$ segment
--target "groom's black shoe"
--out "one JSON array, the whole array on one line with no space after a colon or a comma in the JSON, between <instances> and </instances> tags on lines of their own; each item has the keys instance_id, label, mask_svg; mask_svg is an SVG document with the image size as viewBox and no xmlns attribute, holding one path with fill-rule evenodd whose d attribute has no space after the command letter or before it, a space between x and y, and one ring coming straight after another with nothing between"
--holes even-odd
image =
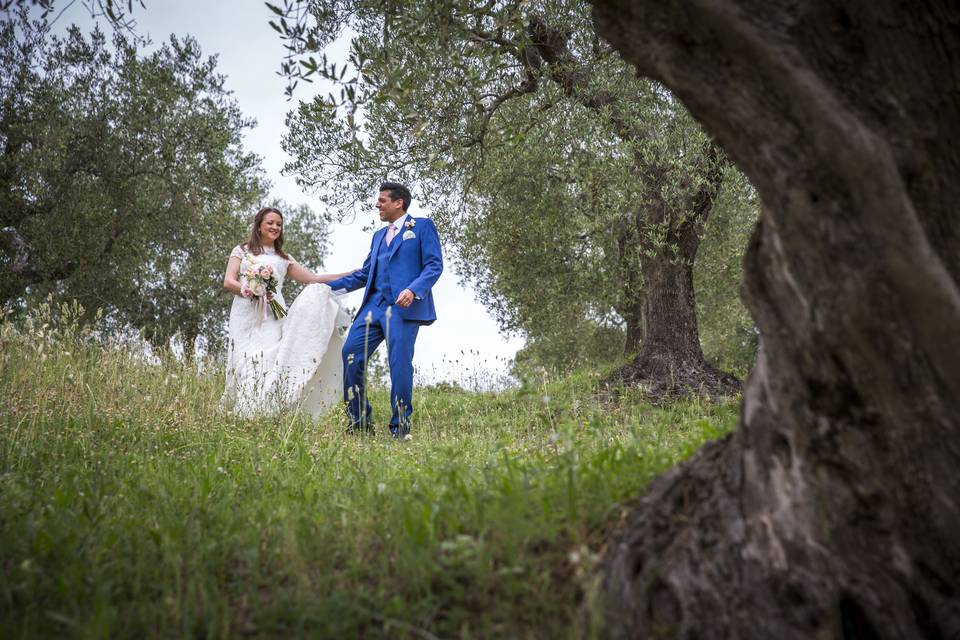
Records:
<instances>
[{"instance_id":1,"label":"groom's black shoe","mask_svg":"<svg viewBox=\"0 0 960 640\"><path fill-rule=\"evenodd\" d=\"M347 435L370 436L374 436L374 427L372 423L361 424L360 422L349 426L345 432Z\"/></svg>"}]
</instances>

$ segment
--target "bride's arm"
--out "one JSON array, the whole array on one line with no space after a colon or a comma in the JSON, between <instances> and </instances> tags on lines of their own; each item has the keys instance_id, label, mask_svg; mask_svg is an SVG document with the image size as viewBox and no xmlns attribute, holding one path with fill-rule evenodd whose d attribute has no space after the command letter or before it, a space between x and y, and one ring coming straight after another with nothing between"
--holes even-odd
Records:
<instances>
[{"instance_id":1,"label":"bride's arm","mask_svg":"<svg viewBox=\"0 0 960 640\"><path fill-rule=\"evenodd\" d=\"M224 278L223 285L225 289L237 295L241 295L241 284L239 280L239 274L241 259L235 256L230 256Z\"/></svg>"},{"instance_id":2,"label":"bride's arm","mask_svg":"<svg viewBox=\"0 0 960 640\"><path fill-rule=\"evenodd\" d=\"M293 262L288 265L287 271L287 275L297 281L304 284L319 283L327 283L351 274L358 270L356 269L344 272L331 274L315 274L311 271L298 263Z\"/></svg>"}]
</instances>

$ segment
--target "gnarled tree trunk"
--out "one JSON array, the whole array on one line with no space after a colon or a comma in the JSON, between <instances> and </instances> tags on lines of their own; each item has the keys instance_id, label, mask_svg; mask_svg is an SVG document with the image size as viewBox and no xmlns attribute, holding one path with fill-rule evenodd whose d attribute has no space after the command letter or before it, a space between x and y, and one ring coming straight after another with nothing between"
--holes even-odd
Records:
<instances>
[{"instance_id":1,"label":"gnarled tree trunk","mask_svg":"<svg viewBox=\"0 0 960 640\"><path fill-rule=\"evenodd\" d=\"M631 228L623 230L619 244L623 273L623 298L630 302L629 314L623 314L627 322L627 352L637 353L632 361L609 376L605 383L642 386L653 401L693 393L708 397L730 396L740 391L740 380L713 366L705 358L700 344L693 279L693 266L705 225L722 184L723 163L719 149L712 143L704 158L709 167L699 188L691 191L689 198L679 206L665 203L660 195L660 183L648 177L646 206L633 217Z\"/></svg>"},{"instance_id":2,"label":"gnarled tree trunk","mask_svg":"<svg viewBox=\"0 0 960 640\"><path fill-rule=\"evenodd\" d=\"M597 27L641 72L661 80L680 97L757 187L765 205L746 257L744 294L761 334L761 351L745 390L740 427L729 438L711 445L655 482L639 504L621 538L609 548L605 562L610 630L614 636L709 638L960 638L960 261L960 214L960 5L945 0L906 5L885 0L869 3L702 0L687 2L594 0Z\"/></svg>"},{"instance_id":3,"label":"gnarled tree trunk","mask_svg":"<svg viewBox=\"0 0 960 640\"><path fill-rule=\"evenodd\" d=\"M740 391L740 383L737 378L715 367L706 360L700 345L693 280L693 264L700 237L699 224L686 223L681 225L679 236L657 246L650 246L648 253L629 265L641 275L640 284L634 288L624 285L624 296L631 303L627 313L621 312L626 321L627 331L626 352L636 354L628 364L613 372L604 382L609 385L642 386L653 401L695 393L707 397L731 396Z\"/></svg>"}]
</instances>

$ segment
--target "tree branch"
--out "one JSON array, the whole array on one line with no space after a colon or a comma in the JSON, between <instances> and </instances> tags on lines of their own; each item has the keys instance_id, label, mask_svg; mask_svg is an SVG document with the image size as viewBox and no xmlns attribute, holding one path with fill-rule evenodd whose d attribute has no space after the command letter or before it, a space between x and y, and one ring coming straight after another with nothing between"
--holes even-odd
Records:
<instances>
[{"instance_id":1,"label":"tree branch","mask_svg":"<svg viewBox=\"0 0 960 640\"><path fill-rule=\"evenodd\" d=\"M527 33L531 41L531 49L536 52L535 56L527 56L538 69L545 70L546 74L559 85L567 96L586 107L599 112L604 112L611 120L619 136L625 140L633 140L650 135L646 132L639 130L631 119L621 112L620 106L621 98L613 93L590 88L591 70L585 67L570 50L568 45L569 35L549 25L540 17L532 16L527 26Z\"/></svg>"},{"instance_id":2,"label":"tree branch","mask_svg":"<svg viewBox=\"0 0 960 640\"><path fill-rule=\"evenodd\" d=\"M526 79L519 85L512 88L495 98L489 107L482 109L482 116L479 132L470 138L464 146L468 148L479 144L482 147L489 125L489 123L493 116L500 107L509 100L518 96L535 92L539 83L537 78L532 75L528 75Z\"/></svg>"}]
</instances>

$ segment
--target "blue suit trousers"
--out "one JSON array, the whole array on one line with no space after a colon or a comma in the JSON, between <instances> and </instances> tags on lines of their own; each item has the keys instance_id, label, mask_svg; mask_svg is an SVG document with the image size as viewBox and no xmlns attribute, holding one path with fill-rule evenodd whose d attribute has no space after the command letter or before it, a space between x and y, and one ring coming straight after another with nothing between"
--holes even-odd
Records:
<instances>
[{"instance_id":1,"label":"blue suit trousers","mask_svg":"<svg viewBox=\"0 0 960 640\"><path fill-rule=\"evenodd\" d=\"M392 415L389 426L392 433L399 436L407 435L410 429L410 417L413 411L412 399L413 385L413 361L415 343L420 326L420 322L404 320L381 296L375 296L378 300L369 300L357 315L351 327L342 351L344 366L344 398L349 416L355 428L371 425L372 410L368 401L365 376L367 360L385 339L387 344L391 384L391 396Z\"/></svg>"}]
</instances>

